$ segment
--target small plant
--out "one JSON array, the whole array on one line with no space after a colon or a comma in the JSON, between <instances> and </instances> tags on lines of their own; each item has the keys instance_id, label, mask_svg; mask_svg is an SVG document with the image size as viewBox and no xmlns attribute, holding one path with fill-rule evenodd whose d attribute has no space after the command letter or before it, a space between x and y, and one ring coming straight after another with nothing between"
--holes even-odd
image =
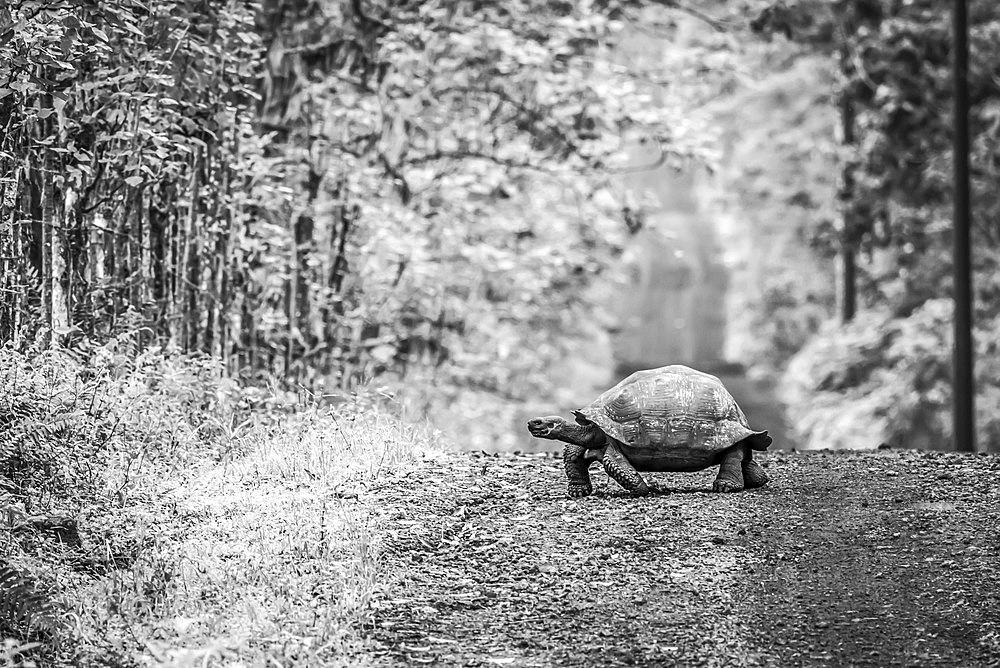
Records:
<instances>
[{"instance_id":1,"label":"small plant","mask_svg":"<svg viewBox=\"0 0 1000 668\"><path fill-rule=\"evenodd\" d=\"M6 631L15 633L24 638L36 633L50 633L57 630L61 627L56 606L50 598L38 590L33 580L5 563L0 563L0 628Z\"/></svg>"},{"instance_id":2,"label":"small plant","mask_svg":"<svg viewBox=\"0 0 1000 668\"><path fill-rule=\"evenodd\" d=\"M26 643L22 643L13 639L5 639L0 650L0 668L34 668L38 665L29 659L21 660L20 656L27 653L36 648L40 647L41 643L34 642Z\"/></svg>"}]
</instances>

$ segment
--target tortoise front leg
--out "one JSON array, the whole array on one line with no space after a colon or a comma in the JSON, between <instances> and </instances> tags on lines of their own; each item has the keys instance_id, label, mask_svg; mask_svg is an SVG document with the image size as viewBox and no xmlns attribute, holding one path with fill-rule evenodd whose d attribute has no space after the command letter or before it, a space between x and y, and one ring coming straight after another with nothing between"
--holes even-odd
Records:
<instances>
[{"instance_id":1,"label":"tortoise front leg","mask_svg":"<svg viewBox=\"0 0 1000 668\"><path fill-rule=\"evenodd\" d=\"M645 495L650 491L646 482L634 467L624 456L617 443L609 443L604 452L602 462L607 474L624 488L635 495Z\"/></svg>"},{"instance_id":2,"label":"tortoise front leg","mask_svg":"<svg viewBox=\"0 0 1000 668\"><path fill-rule=\"evenodd\" d=\"M748 446L744 444L737 444L724 453L721 463L719 472L713 486L713 492L736 492L744 490L743 463Z\"/></svg>"},{"instance_id":3,"label":"tortoise front leg","mask_svg":"<svg viewBox=\"0 0 1000 668\"><path fill-rule=\"evenodd\" d=\"M568 488L569 497L577 498L587 496L593 492L589 474L589 467L595 460L586 456L587 448L573 444L567 444L564 448L563 458L566 475L569 481Z\"/></svg>"}]
</instances>

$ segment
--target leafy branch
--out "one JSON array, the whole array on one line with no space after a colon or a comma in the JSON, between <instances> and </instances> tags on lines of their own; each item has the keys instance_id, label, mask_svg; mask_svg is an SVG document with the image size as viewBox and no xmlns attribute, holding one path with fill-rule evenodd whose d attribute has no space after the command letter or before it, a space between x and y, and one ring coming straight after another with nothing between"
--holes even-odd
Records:
<instances>
[{"instance_id":1,"label":"leafy branch","mask_svg":"<svg viewBox=\"0 0 1000 668\"><path fill-rule=\"evenodd\" d=\"M6 563L0 562L0 626L27 638L34 630L49 633L59 630L63 625L59 617L60 612L53 600L37 588L33 579L21 573Z\"/></svg>"}]
</instances>

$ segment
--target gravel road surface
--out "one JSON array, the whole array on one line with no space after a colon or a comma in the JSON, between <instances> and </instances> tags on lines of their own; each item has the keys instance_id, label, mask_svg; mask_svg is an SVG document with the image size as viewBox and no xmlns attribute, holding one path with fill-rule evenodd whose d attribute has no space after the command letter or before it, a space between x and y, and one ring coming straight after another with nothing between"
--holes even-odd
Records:
<instances>
[{"instance_id":1,"label":"gravel road surface","mask_svg":"<svg viewBox=\"0 0 1000 668\"><path fill-rule=\"evenodd\" d=\"M858 453L772 453L762 456L773 482L760 490L724 495L710 493L714 472L652 475L657 493L633 499L595 467L596 495L582 500L567 499L561 461L552 455L450 455L426 460L371 493L383 537L381 565L392 584L372 603L367 630L378 665L541 666L1000 666L1000 456L900 451Z\"/></svg>"}]
</instances>

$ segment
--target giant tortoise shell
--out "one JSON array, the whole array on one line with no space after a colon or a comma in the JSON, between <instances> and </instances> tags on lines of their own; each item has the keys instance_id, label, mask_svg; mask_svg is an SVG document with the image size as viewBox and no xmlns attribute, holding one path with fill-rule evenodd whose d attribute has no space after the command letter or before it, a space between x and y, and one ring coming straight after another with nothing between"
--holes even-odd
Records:
<instances>
[{"instance_id":1,"label":"giant tortoise shell","mask_svg":"<svg viewBox=\"0 0 1000 668\"><path fill-rule=\"evenodd\" d=\"M736 491L765 484L768 479L762 468L752 461L752 450L765 450L772 442L766 431L755 431L732 396L717 377L682 365L671 365L635 372L599 396L593 403L575 412L576 425L556 416L535 419L529 422L529 430L534 436L565 441L564 458L572 496L583 496L591 492L588 470L592 461L601 461L610 476L634 493L647 493L648 487L637 471L694 471L720 464L720 471L714 485L715 491Z\"/></svg>"}]
</instances>

